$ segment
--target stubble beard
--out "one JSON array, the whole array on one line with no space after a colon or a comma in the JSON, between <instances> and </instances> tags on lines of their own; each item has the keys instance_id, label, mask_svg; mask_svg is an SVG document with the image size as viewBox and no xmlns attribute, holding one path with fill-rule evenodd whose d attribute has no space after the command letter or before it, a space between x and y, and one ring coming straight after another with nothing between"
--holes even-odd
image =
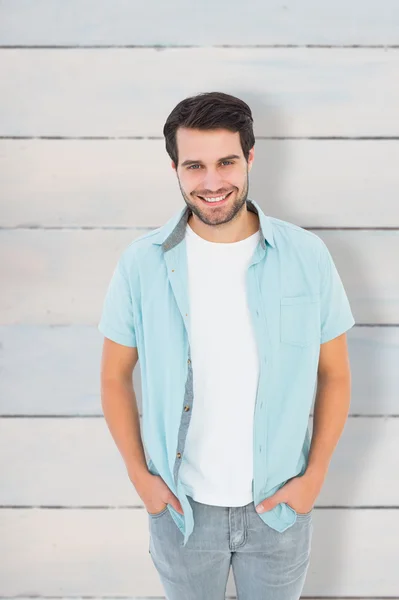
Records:
<instances>
[{"instance_id":1,"label":"stubble beard","mask_svg":"<svg viewBox=\"0 0 399 600\"><path fill-rule=\"evenodd\" d=\"M246 203L248 195L248 171L245 186L241 193L236 196L232 204L229 203L230 197L225 206L221 206L219 211L217 207L207 209L202 200L197 197L197 202L192 202L183 189L178 178L179 186L184 200L191 211L205 224L216 226L230 221L236 218ZM233 191L232 195L238 194L236 188ZM203 209L199 203L203 204L204 208Z\"/></svg>"}]
</instances>

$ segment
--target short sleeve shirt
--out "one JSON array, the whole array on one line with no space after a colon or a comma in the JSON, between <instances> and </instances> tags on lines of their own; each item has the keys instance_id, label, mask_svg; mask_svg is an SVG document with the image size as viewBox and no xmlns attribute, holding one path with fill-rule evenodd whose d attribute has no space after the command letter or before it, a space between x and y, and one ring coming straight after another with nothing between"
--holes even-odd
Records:
<instances>
[{"instance_id":1,"label":"short sleeve shirt","mask_svg":"<svg viewBox=\"0 0 399 600\"><path fill-rule=\"evenodd\" d=\"M255 505L273 494L289 479L305 472L310 448L309 417L316 384L320 345L346 332L355 324L348 298L329 249L319 236L292 223L265 215L255 200L247 200L247 208L259 216L261 235L247 272L247 297L258 348L260 371L254 418L254 463L253 496ZM151 472L160 476L179 499L184 512L183 516L168 504L168 509L187 542L194 525L192 509L179 476L179 471L191 414L195 401L193 394L193 370L190 349L190 326L185 231L190 210L186 205L162 226L136 239L121 253L108 287L98 328L103 335L117 343L138 349L142 390L142 435L144 445L149 455L148 467ZM282 532L296 522L297 513L285 502L258 516L276 531Z\"/></svg>"}]
</instances>

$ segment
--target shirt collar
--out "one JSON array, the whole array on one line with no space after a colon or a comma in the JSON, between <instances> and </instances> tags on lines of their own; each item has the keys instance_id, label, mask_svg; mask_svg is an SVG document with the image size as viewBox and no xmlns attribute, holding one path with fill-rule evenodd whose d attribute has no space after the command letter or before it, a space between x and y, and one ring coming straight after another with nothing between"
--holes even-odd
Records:
<instances>
[{"instance_id":1,"label":"shirt collar","mask_svg":"<svg viewBox=\"0 0 399 600\"><path fill-rule=\"evenodd\" d=\"M163 251L168 251L176 245L181 242L185 235L186 228L188 219L191 213L191 209L186 205L183 209L177 213L161 227L153 239L153 244L162 245ZM271 219L263 212L258 204L253 200L246 199L247 209L258 215L261 232L261 245L265 250L265 241L275 248L275 244Z\"/></svg>"}]
</instances>

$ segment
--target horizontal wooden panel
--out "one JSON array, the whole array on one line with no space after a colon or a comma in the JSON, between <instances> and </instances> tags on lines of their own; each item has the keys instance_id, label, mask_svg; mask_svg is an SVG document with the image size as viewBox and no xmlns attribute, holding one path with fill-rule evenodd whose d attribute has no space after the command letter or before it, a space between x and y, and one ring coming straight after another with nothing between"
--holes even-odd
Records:
<instances>
[{"instance_id":1,"label":"horizontal wooden panel","mask_svg":"<svg viewBox=\"0 0 399 600\"><path fill-rule=\"evenodd\" d=\"M3 191L0 200L0 224L7 227L74 226L110 227L115 226L147 227L161 225L181 203L181 193L162 140L0 140L0 187ZM399 186L399 140L366 141L350 140L271 140L257 139L255 146L255 161L251 171L250 198L267 198L267 214L294 222L305 227L369 227L399 227L399 204L396 199Z\"/></svg>"},{"instance_id":2,"label":"horizontal wooden panel","mask_svg":"<svg viewBox=\"0 0 399 600\"><path fill-rule=\"evenodd\" d=\"M38 0L33 4L26 0L2 0L0 12L0 44L7 45L19 44L38 45L94 45L123 44L145 45L160 44L164 45L267 44L398 44L399 5L393 0L383 0L385 2L353 0L349 4L344 0L316 3L311 0L301 0L300 4L292 0L286 0L283 4L276 0L255 0L246 6L237 0L232 1L222 0L214 4L205 3L195 13L187 10L187 4L182 0L174 0L172 5L151 0L146 2L119 0L102 0L100 10L96 0Z\"/></svg>"},{"instance_id":3,"label":"horizontal wooden panel","mask_svg":"<svg viewBox=\"0 0 399 600\"><path fill-rule=\"evenodd\" d=\"M165 596L145 596L147 597L141 596L129 596L130 600L165 600ZM35 600L60 600L56 597L49 596L45 597L39 595L35 596ZM91 600L99 600L101 597L101 600L118 600L110 596L93 596ZM380 597L379 598L375 597L371 598L369 595L368 597L359 597L355 600L387 600ZM235 594L230 594L226 596L226 600L232 600L237 598ZM19 595L17 600L30 600L30 596L23 596ZM335 597L329 597L328 600L344 600L346 599ZM312 597L312 600L326 600L321 597ZM12 597L2 597L6 600L12 600ZM306 596L301 596L301 599L306 600ZM68 600L65 596L64 600Z\"/></svg>"},{"instance_id":4,"label":"horizontal wooden panel","mask_svg":"<svg viewBox=\"0 0 399 600\"><path fill-rule=\"evenodd\" d=\"M0 504L9 506L114 507L143 507L142 501L128 476L124 462L112 438L104 419L23 418L19 419L0 419L0 464L3 484L0 488ZM397 471L397 457L399 453L399 418L384 419L357 418L348 420L333 456L322 490L316 501L316 507L352 507L399 506L399 479L391 475ZM312 432L313 417L308 421Z\"/></svg>"},{"instance_id":5,"label":"horizontal wooden panel","mask_svg":"<svg viewBox=\"0 0 399 600\"><path fill-rule=\"evenodd\" d=\"M149 542L148 517L143 509L33 509L2 509L0 513L0 575L2 595L26 594L28 589L35 595L52 596L82 595L111 596L163 596L163 589L148 551ZM397 540L399 536L399 511L386 509L343 510L327 509L314 511L311 562L302 596L350 596L361 597L386 596L395 597L399 588L399 573L397 567ZM228 596L236 593L231 570L227 587ZM260 526L266 526L261 520Z\"/></svg>"},{"instance_id":6,"label":"horizontal wooden panel","mask_svg":"<svg viewBox=\"0 0 399 600\"><path fill-rule=\"evenodd\" d=\"M134 239L144 232L136 230L77 230L15 230L0 230L0 253L8 259L0 263L0 279L5 285L0 301L1 324L95 324L99 322L104 297L114 267L123 249ZM356 322L370 324L399 323L399 283L397 261L399 254L399 231L318 231L329 248L334 259L350 300Z\"/></svg>"},{"instance_id":7,"label":"horizontal wooden panel","mask_svg":"<svg viewBox=\"0 0 399 600\"><path fill-rule=\"evenodd\" d=\"M0 415L102 415L100 395L100 365L103 336L94 325L52 326L20 325L0 326ZM137 393L137 399L141 406L141 389L140 366L138 362L134 371L134 386Z\"/></svg>"},{"instance_id":8,"label":"horizontal wooden panel","mask_svg":"<svg viewBox=\"0 0 399 600\"><path fill-rule=\"evenodd\" d=\"M165 600L165 596L145 596L147 597L142 596L138 597L139 596L129 596L130 600ZM49 596L45 597L39 595L34 597L37 600L58 600L58 598ZM92 600L99 600L101 597L101 600L115 600L117 599L109 596L106 597L94 596L93 595ZM359 597L355 600L386 600L383 598L378 598L376 597L372 598L370 596L366 597ZM30 600L30 596L23 596L19 595L17 600ZM235 599L237 595L233 594L234 595L227 595L225 600ZM334 597L335 598L329 597L328 600L345 600L345 599ZM321 597L312 597L312 600L326 600ZM4 598L4 600L13 600L10 596L9 598ZM306 600L306 597L302 596L300 597L304 600ZM67 600L69 599L63 597Z\"/></svg>"},{"instance_id":9,"label":"horizontal wooden panel","mask_svg":"<svg viewBox=\"0 0 399 600\"><path fill-rule=\"evenodd\" d=\"M100 362L103 337L94 325L49 326L31 325L0 326L0 415L102 415L100 396ZM350 410L350 415L399 415L398 391L399 387L399 327L360 327L354 326L347 334L352 376L352 392ZM140 414L142 410L140 359L133 372L133 382ZM80 360L76 359L78 349Z\"/></svg>"},{"instance_id":10,"label":"horizontal wooden panel","mask_svg":"<svg viewBox=\"0 0 399 600\"><path fill-rule=\"evenodd\" d=\"M253 112L256 136L399 136L397 108L399 101L399 88L396 75L399 70L399 49L370 49L236 48L139 49L42 50L4 49L0 52L0 75L3 85L0 136L162 136L162 128L169 113L184 97L204 91L217 90L234 94L248 102Z\"/></svg>"}]
</instances>

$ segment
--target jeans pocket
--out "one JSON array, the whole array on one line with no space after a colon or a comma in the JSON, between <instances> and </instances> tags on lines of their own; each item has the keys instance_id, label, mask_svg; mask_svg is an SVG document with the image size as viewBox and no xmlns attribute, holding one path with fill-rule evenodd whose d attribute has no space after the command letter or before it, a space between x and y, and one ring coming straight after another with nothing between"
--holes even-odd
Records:
<instances>
[{"instance_id":1,"label":"jeans pocket","mask_svg":"<svg viewBox=\"0 0 399 600\"><path fill-rule=\"evenodd\" d=\"M300 513L296 512L297 518L307 518L311 516L313 512L313 507L311 510L306 513Z\"/></svg>"},{"instance_id":2,"label":"jeans pocket","mask_svg":"<svg viewBox=\"0 0 399 600\"><path fill-rule=\"evenodd\" d=\"M166 513L166 512L168 509L168 505L167 503L164 509L163 509L159 512L155 513L151 513L147 511L146 511L148 515L152 518L156 518L161 516Z\"/></svg>"}]
</instances>

